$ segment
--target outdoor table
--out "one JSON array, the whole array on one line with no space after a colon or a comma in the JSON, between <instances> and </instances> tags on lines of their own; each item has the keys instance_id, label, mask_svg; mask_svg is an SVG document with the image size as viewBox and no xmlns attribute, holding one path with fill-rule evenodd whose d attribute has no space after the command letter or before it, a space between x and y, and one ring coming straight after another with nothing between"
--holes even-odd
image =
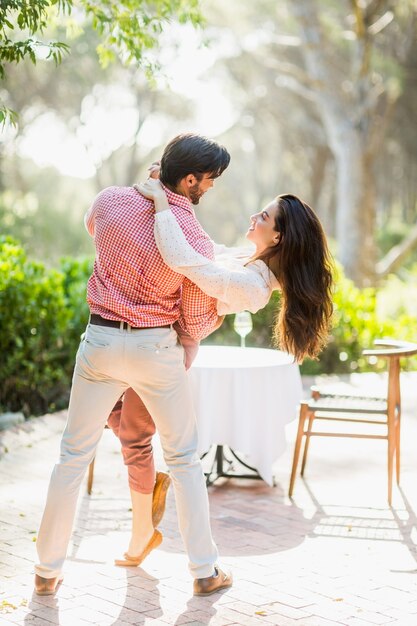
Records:
<instances>
[{"instance_id":1,"label":"outdoor table","mask_svg":"<svg viewBox=\"0 0 417 626\"><path fill-rule=\"evenodd\" d=\"M198 425L200 454L206 453L216 444L217 475L230 475L223 471L224 446L228 446L233 454L244 455L244 461L250 469L255 469L268 484L274 485L272 465L285 449L285 425L296 417L298 406L302 396L302 384L298 366L291 355L277 350L269 349L220 346L201 346L190 372L193 396ZM236 457L240 462L242 457Z\"/></svg>"}]
</instances>

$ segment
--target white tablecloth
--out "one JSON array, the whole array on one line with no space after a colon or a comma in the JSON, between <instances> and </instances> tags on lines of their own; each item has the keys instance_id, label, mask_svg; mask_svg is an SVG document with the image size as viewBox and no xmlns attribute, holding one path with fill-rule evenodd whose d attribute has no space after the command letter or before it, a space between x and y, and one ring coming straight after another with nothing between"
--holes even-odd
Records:
<instances>
[{"instance_id":1,"label":"white tablecloth","mask_svg":"<svg viewBox=\"0 0 417 626\"><path fill-rule=\"evenodd\" d=\"M276 350L268 349L215 346L202 346L190 371L195 408L197 416L199 433L199 452L204 454L213 444L227 445L238 453L242 453L249 464L257 469L262 478L269 484L273 484L272 465L285 449L285 425L296 417L298 405L302 396L302 385L298 366L288 354Z\"/></svg>"}]
</instances>

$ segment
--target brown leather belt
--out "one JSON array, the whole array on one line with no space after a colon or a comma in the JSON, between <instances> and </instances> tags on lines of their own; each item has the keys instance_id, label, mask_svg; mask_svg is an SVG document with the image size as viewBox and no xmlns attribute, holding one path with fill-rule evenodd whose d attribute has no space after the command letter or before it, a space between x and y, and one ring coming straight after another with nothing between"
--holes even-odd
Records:
<instances>
[{"instance_id":1,"label":"brown leather belt","mask_svg":"<svg viewBox=\"0 0 417 626\"><path fill-rule=\"evenodd\" d=\"M143 329L162 328L169 328L173 325L163 325L154 327L150 326L144 327L136 327L130 326L127 322L107 319L97 314L90 314L90 324L108 327L118 328L122 330L127 330L129 327L133 330Z\"/></svg>"}]
</instances>

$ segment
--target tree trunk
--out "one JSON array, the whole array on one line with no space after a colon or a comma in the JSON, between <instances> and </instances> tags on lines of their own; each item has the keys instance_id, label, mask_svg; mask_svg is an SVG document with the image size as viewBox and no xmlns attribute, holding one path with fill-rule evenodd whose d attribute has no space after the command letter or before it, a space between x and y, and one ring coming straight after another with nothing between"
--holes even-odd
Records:
<instances>
[{"instance_id":1,"label":"tree trunk","mask_svg":"<svg viewBox=\"0 0 417 626\"><path fill-rule=\"evenodd\" d=\"M368 97L369 50L362 51L364 43L359 32L355 57L363 61L360 73L360 79L354 86L353 92L349 95L344 94L338 83L341 79L332 62L332 43L326 39L322 31L317 3L313 0L299 0L290 4L290 8L300 27L300 32L303 44L302 49L309 77L316 81L315 94L319 112L328 138L329 145L335 157L337 196L336 237L338 249L337 254L348 276L359 286L372 285L375 277L376 251L374 243L376 206L375 191L375 178L373 170L375 152L369 149L369 138L372 125L372 107L376 102L365 104Z\"/></svg>"},{"instance_id":2,"label":"tree trunk","mask_svg":"<svg viewBox=\"0 0 417 626\"><path fill-rule=\"evenodd\" d=\"M361 137L351 128L340 135L340 141L334 142L334 151L337 175L337 206L336 227L337 255L344 268L346 275L350 278L359 286L371 286L374 282L375 276L376 250L374 238L376 216L375 203L375 183L372 167L372 161L364 151L362 147Z\"/></svg>"},{"instance_id":3,"label":"tree trunk","mask_svg":"<svg viewBox=\"0 0 417 626\"><path fill-rule=\"evenodd\" d=\"M312 172L310 177L311 181L311 189L309 199L311 205L318 215L328 235L335 237L335 222L333 212L329 199L325 197L324 191L326 188L325 180L327 180L333 167L332 153L327 145L317 145L315 156L312 165Z\"/></svg>"}]
</instances>

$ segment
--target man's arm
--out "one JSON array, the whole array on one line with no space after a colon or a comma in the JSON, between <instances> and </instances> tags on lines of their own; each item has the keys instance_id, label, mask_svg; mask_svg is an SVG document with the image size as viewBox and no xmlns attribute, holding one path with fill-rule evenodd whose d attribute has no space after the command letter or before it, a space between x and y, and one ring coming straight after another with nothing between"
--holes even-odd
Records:
<instances>
[{"instance_id":1,"label":"man's arm","mask_svg":"<svg viewBox=\"0 0 417 626\"><path fill-rule=\"evenodd\" d=\"M95 221L98 209L101 205L107 201L107 197L110 196L111 197L113 193L113 187L108 187L100 192L96 197L93 202L91 206L87 212L84 217L84 225L91 237L95 237Z\"/></svg>"},{"instance_id":2,"label":"man's arm","mask_svg":"<svg viewBox=\"0 0 417 626\"><path fill-rule=\"evenodd\" d=\"M186 278L183 283L182 289L181 306L181 314L178 322L182 330L189 334L195 340L200 341L213 332L220 326L223 321L224 317L219 317L217 311L217 300L208 296L201 291L196 285Z\"/></svg>"},{"instance_id":3,"label":"man's arm","mask_svg":"<svg viewBox=\"0 0 417 626\"><path fill-rule=\"evenodd\" d=\"M84 217L84 224L86 229L92 238L95 234L95 223L96 207L96 203L93 203L87 212Z\"/></svg>"}]
</instances>

